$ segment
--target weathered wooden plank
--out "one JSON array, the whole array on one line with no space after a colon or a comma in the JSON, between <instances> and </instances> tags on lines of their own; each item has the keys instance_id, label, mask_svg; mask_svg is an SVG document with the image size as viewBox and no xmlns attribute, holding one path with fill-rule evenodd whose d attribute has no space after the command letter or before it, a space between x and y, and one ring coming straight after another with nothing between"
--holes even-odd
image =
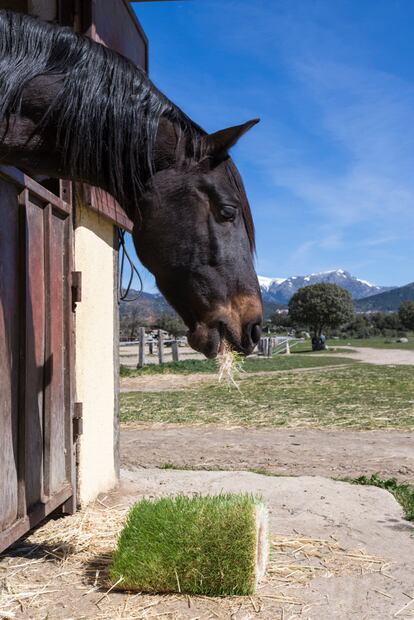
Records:
<instances>
[{"instance_id":1,"label":"weathered wooden plank","mask_svg":"<svg viewBox=\"0 0 414 620\"><path fill-rule=\"evenodd\" d=\"M164 337L163 332L162 330L158 330L158 352L159 364L163 364L164 362Z\"/></svg>"},{"instance_id":2,"label":"weathered wooden plank","mask_svg":"<svg viewBox=\"0 0 414 620\"><path fill-rule=\"evenodd\" d=\"M65 453L65 385L66 381L65 354L65 322L64 318L65 302L65 293L64 289L65 277L64 273L65 259L65 222L52 210L50 218L49 259L49 276L50 302L48 321L48 328L50 332L50 359L45 362L50 364L51 369L50 378L50 431L51 435L50 450L49 494L55 493L60 489L66 478Z\"/></svg>"},{"instance_id":3,"label":"weathered wooden plank","mask_svg":"<svg viewBox=\"0 0 414 620\"><path fill-rule=\"evenodd\" d=\"M90 36L95 40L104 44L121 53L146 70L148 70L148 40L135 14L129 5L125 0L95 0L91 5L91 23L87 33Z\"/></svg>"},{"instance_id":4,"label":"weathered wooden plank","mask_svg":"<svg viewBox=\"0 0 414 620\"><path fill-rule=\"evenodd\" d=\"M0 233L0 473L0 531L8 529L18 518L18 461L17 433L19 349L19 241L19 217L17 189L0 179L0 216L1 220Z\"/></svg>"},{"instance_id":5,"label":"weathered wooden plank","mask_svg":"<svg viewBox=\"0 0 414 620\"><path fill-rule=\"evenodd\" d=\"M63 273L64 279L64 333L65 349L64 353L65 375L65 457L66 479L71 482L73 492L71 497L62 506L62 512L73 514L77 507L77 482L76 459L77 442L74 437L73 421L75 396L75 384L74 380L75 364L75 332L74 309L72 297L72 282L69 278L73 273L74 264L73 259L73 235L72 218L68 217L65 222L64 257ZM72 183L68 181L60 181L60 194L72 207Z\"/></svg>"},{"instance_id":6,"label":"weathered wooden plank","mask_svg":"<svg viewBox=\"0 0 414 620\"><path fill-rule=\"evenodd\" d=\"M177 362L179 361L179 350L177 340L173 340L171 344L172 357L172 361Z\"/></svg>"},{"instance_id":7,"label":"weathered wooden plank","mask_svg":"<svg viewBox=\"0 0 414 620\"><path fill-rule=\"evenodd\" d=\"M71 205L60 198L51 192L18 169L8 166L0 166L0 178L11 182L17 185L21 190L24 188L45 204L51 204L63 214L67 215L71 213Z\"/></svg>"},{"instance_id":8,"label":"weathered wooden plank","mask_svg":"<svg viewBox=\"0 0 414 620\"><path fill-rule=\"evenodd\" d=\"M0 533L0 552L7 548L46 517L57 510L61 505L69 500L73 493L72 485L66 483L58 493L57 493L46 503L40 503L33 506L30 514L22 517L6 530Z\"/></svg>"},{"instance_id":9,"label":"weathered wooden plank","mask_svg":"<svg viewBox=\"0 0 414 620\"><path fill-rule=\"evenodd\" d=\"M144 367L146 362L145 357L145 347L146 341L145 328L141 327L140 329L139 327L139 340L138 355L138 359L137 368L142 368Z\"/></svg>"},{"instance_id":10,"label":"weathered wooden plank","mask_svg":"<svg viewBox=\"0 0 414 620\"><path fill-rule=\"evenodd\" d=\"M45 319L44 241L44 233L43 210L27 201L26 206L26 318L26 331L25 358L26 362L25 383L25 435L27 439L25 450L26 456L25 479L27 508L42 500L43 494L43 395L45 375L45 339L44 335Z\"/></svg>"}]
</instances>

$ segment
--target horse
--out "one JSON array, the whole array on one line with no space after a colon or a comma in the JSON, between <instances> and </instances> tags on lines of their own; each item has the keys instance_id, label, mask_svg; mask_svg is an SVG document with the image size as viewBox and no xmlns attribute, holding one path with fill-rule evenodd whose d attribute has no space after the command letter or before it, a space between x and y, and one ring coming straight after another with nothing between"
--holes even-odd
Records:
<instances>
[{"instance_id":1,"label":"horse","mask_svg":"<svg viewBox=\"0 0 414 620\"><path fill-rule=\"evenodd\" d=\"M254 227L250 208L241 177L228 152L242 136L257 123L258 119L208 134L156 88L141 69L120 54L71 30L11 11L0 11L0 163L19 167L29 174L68 179L100 188L115 198L133 222L133 240L139 259L155 277L157 287L187 325L189 344L210 359L223 350L225 342L242 354L250 354L260 339L263 309L260 289L253 263L255 248Z\"/></svg>"}]
</instances>

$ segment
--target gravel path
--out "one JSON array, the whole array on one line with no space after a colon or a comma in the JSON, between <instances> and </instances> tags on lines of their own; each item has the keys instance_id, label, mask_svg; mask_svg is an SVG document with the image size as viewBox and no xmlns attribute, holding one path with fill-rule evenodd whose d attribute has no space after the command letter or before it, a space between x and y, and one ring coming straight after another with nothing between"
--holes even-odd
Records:
<instances>
[{"instance_id":1,"label":"gravel path","mask_svg":"<svg viewBox=\"0 0 414 620\"><path fill-rule=\"evenodd\" d=\"M414 365L414 350L388 349L384 349L364 347L352 347L352 350L348 351L347 354L351 358L362 362L381 365Z\"/></svg>"}]
</instances>

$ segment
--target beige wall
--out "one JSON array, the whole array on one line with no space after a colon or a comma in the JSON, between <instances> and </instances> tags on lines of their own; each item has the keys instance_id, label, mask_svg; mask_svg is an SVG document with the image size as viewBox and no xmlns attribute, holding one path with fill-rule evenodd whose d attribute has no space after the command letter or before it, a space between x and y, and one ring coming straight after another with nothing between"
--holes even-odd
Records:
<instances>
[{"instance_id":1,"label":"beige wall","mask_svg":"<svg viewBox=\"0 0 414 620\"><path fill-rule=\"evenodd\" d=\"M84 208L78 208L75 235L75 269L82 272L82 300L76 307L76 399L83 403L83 433L79 441L78 497L82 505L96 497L98 493L108 490L116 483L117 477L115 460L116 448L114 444L114 414L116 398L114 382L114 249L114 233L113 224L95 212Z\"/></svg>"}]
</instances>

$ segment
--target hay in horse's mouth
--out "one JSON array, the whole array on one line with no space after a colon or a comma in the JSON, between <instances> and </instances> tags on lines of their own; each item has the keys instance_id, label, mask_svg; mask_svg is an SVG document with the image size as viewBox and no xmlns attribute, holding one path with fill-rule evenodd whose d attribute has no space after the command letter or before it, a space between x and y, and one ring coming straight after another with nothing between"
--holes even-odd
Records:
<instances>
[{"instance_id":1,"label":"hay in horse's mouth","mask_svg":"<svg viewBox=\"0 0 414 620\"><path fill-rule=\"evenodd\" d=\"M218 378L219 382L225 381L230 386L235 386L239 391L239 386L234 378L242 371L242 366L244 359L230 344L227 340L223 338L220 343L217 358L218 368Z\"/></svg>"}]
</instances>

